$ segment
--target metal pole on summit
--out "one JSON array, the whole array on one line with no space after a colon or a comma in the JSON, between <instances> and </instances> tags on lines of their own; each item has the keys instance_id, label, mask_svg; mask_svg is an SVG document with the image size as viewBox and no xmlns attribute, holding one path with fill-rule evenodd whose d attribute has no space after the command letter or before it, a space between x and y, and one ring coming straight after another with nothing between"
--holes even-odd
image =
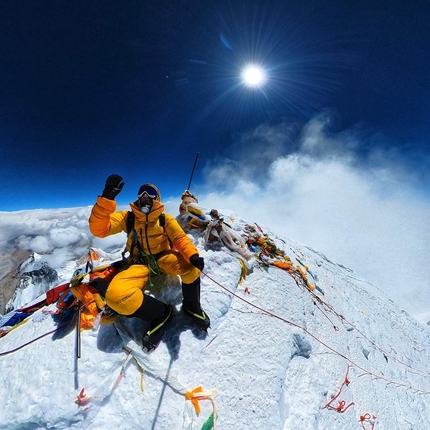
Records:
<instances>
[{"instance_id":1,"label":"metal pole on summit","mask_svg":"<svg viewBox=\"0 0 430 430\"><path fill-rule=\"evenodd\" d=\"M79 300L77 302L77 315L75 339L75 347L74 370L74 383L76 391L79 387L78 366L78 362L81 357L81 338L80 334L81 328L81 321L80 323L81 315L81 304Z\"/></svg>"},{"instance_id":2,"label":"metal pole on summit","mask_svg":"<svg viewBox=\"0 0 430 430\"><path fill-rule=\"evenodd\" d=\"M77 322L76 327L76 359L82 358L81 357L81 337L80 333L81 329L81 305L79 301L78 302Z\"/></svg>"},{"instance_id":3,"label":"metal pole on summit","mask_svg":"<svg viewBox=\"0 0 430 430\"><path fill-rule=\"evenodd\" d=\"M198 158L200 153L198 151L194 162L194 163L190 178L187 189L189 192L191 184L193 176L197 162Z\"/></svg>"}]
</instances>

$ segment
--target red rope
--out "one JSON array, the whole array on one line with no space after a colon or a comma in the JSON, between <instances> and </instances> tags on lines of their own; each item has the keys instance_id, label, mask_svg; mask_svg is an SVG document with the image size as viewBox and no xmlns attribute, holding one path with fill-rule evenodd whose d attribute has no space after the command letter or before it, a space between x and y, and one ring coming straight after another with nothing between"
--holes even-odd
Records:
<instances>
[{"instance_id":1,"label":"red rope","mask_svg":"<svg viewBox=\"0 0 430 430\"><path fill-rule=\"evenodd\" d=\"M365 414L360 416L360 421L361 425L364 430L367 430L365 426L364 423L367 422L370 424L370 428L368 430L374 430L375 424L376 416L372 414L372 415L368 413Z\"/></svg>"},{"instance_id":2,"label":"red rope","mask_svg":"<svg viewBox=\"0 0 430 430\"><path fill-rule=\"evenodd\" d=\"M333 307L333 306L327 303L318 296L315 293L311 292L313 298L322 304L331 312L337 316L344 325L347 324L354 328L361 336L372 344L375 348L381 352L386 356L389 357L398 363L403 365L423 376L430 377L430 373L416 368L407 363L404 362L394 356L379 346L373 341L366 336L361 330L357 328L357 326L350 322L342 315L337 312Z\"/></svg>"},{"instance_id":3,"label":"red rope","mask_svg":"<svg viewBox=\"0 0 430 430\"><path fill-rule=\"evenodd\" d=\"M335 331L339 331L339 327L334 324L333 322L327 315L318 305L315 301L313 303L320 311L329 321L332 325Z\"/></svg>"},{"instance_id":4,"label":"red rope","mask_svg":"<svg viewBox=\"0 0 430 430\"><path fill-rule=\"evenodd\" d=\"M297 272L288 272L292 276L295 281L297 286L303 291L307 291L311 293L313 297L317 300L323 305L326 303L320 299L307 285L306 280L305 280L300 271L300 276L298 276ZM317 305L316 301L313 302L313 303L323 315L325 318L329 320L333 327L335 331L339 331L339 327L334 324L333 322L323 310ZM274 267L283 270L283 269L277 266L272 266Z\"/></svg>"},{"instance_id":5,"label":"red rope","mask_svg":"<svg viewBox=\"0 0 430 430\"><path fill-rule=\"evenodd\" d=\"M0 353L0 356L4 356L15 352L35 342L40 339L53 333L59 330L73 322L74 323L75 322L75 318L73 318L73 319L66 323L60 326L31 340L11 350L3 352Z\"/></svg>"},{"instance_id":6,"label":"red rope","mask_svg":"<svg viewBox=\"0 0 430 430\"><path fill-rule=\"evenodd\" d=\"M218 282L205 272L202 272L205 276L217 285L226 291L230 294L242 301L266 314L282 321L305 332L307 334L330 351L346 360L350 364L363 371L364 373L372 376L376 379L382 380L390 384L394 384L398 387L401 387L414 390L419 393L424 394L430 394L430 391L423 390L418 388L414 388L410 385L409 385L391 380L383 376L378 375L368 370L356 363L345 355L327 344L303 327L298 324L288 320L262 308L241 297Z\"/></svg>"},{"instance_id":7,"label":"red rope","mask_svg":"<svg viewBox=\"0 0 430 430\"><path fill-rule=\"evenodd\" d=\"M310 290L304 286L300 285L299 280L305 281L300 278L298 280L297 277L290 273L295 281L298 287L303 290L307 290L317 302L318 302L339 318L343 325L347 324L354 328L362 337L368 341L378 350L383 353L386 357L390 357L394 361L405 366L421 375L426 377L430 376L430 373L416 368L407 363L404 362L385 350L370 339L360 330L357 327L357 326L350 322L342 315L337 312L334 307L323 300L319 296L315 294L315 292ZM339 329L331 320L321 308L314 302L314 303L320 311L330 322L332 324L335 331L339 331ZM272 266L276 268L278 266Z\"/></svg>"},{"instance_id":8,"label":"red rope","mask_svg":"<svg viewBox=\"0 0 430 430\"><path fill-rule=\"evenodd\" d=\"M350 382L348 378L349 368L350 368L349 363L348 365L345 377L337 393L322 409L326 408L330 409L335 410L340 413L342 413L346 411L350 406L354 405L354 402L350 402L346 407L346 403L344 400L340 401L337 407L335 407L331 405L340 395L344 387L344 386L348 386Z\"/></svg>"}]
</instances>

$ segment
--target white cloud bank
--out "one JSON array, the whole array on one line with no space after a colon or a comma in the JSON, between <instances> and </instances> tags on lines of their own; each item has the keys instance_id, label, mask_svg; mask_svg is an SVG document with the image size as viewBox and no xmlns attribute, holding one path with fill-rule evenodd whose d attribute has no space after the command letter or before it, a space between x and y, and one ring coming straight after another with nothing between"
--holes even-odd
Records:
<instances>
[{"instance_id":1,"label":"white cloud bank","mask_svg":"<svg viewBox=\"0 0 430 430\"><path fill-rule=\"evenodd\" d=\"M37 210L10 212L0 212L0 253L6 256L16 248L35 252L41 254L44 261L59 272L60 280L63 274L61 268L71 260L78 259L87 253L91 246L103 249L118 249L124 245L126 240L125 233L102 239L96 238L89 232L88 221L91 207L78 208Z\"/></svg>"},{"instance_id":2,"label":"white cloud bank","mask_svg":"<svg viewBox=\"0 0 430 430\"><path fill-rule=\"evenodd\" d=\"M312 121L298 133L295 127L283 124L272 127L265 125L246 135L230 149L227 156L208 165L205 170L209 194L200 196L200 205L210 208L231 209L248 221L260 223L280 235L308 245L326 254L329 258L349 267L359 275L377 285L401 306L416 315L430 310L429 288L430 234L430 196L423 191L423 174L414 168L409 169L399 153L390 148L382 149L380 136L364 136L357 129L335 134L327 131L329 118L322 116ZM358 151L363 146L363 139L374 146L365 156Z\"/></svg>"}]
</instances>

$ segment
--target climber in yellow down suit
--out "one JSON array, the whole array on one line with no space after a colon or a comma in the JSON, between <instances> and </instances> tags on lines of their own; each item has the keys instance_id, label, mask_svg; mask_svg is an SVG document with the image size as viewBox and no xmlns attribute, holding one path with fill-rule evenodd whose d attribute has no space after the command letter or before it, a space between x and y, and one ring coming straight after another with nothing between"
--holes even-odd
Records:
<instances>
[{"instance_id":1,"label":"climber in yellow down suit","mask_svg":"<svg viewBox=\"0 0 430 430\"><path fill-rule=\"evenodd\" d=\"M200 274L204 267L204 259L200 257L197 249L172 215L162 213L164 209L158 188L151 184L144 184L139 188L137 200L130 204L131 210L116 211L115 198L125 185L120 175L110 175L107 180L103 192L92 209L89 221L89 227L92 234L101 238L122 232L128 232L126 248L130 254L125 268L113 278L106 291L105 298L107 305L119 314L140 318L149 323L149 328L143 338L142 345L149 351L158 345L166 327L174 315L172 306L163 303L148 294L143 293L143 289L149 278L151 271L158 270L162 273L181 276L183 297L182 308L185 314L189 316L198 328L206 331L210 325L210 319L202 309L200 303Z\"/></svg>"}]
</instances>

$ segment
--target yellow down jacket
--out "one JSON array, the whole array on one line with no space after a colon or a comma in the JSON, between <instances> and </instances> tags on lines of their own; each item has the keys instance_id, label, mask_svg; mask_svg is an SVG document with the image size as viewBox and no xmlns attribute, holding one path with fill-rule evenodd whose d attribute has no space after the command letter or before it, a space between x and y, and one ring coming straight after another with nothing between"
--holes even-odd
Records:
<instances>
[{"instance_id":1,"label":"yellow down jacket","mask_svg":"<svg viewBox=\"0 0 430 430\"><path fill-rule=\"evenodd\" d=\"M142 214L134 203L129 204L135 216L134 226L139 241L145 254L152 254L157 256L157 264L163 273L180 276L183 283L187 284L191 283L200 276L200 271L189 262L191 256L198 253L197 249L174 218L170 215L165 214L164 229L159 220L159 216L163 213L164 205L158 201L154 201L150 214ZM131 265L113 278L106 291L105 300L108 305L117 312L124 315L132 315L142 305L144 298L143 289L148 280L149 270L144 264L133 264L131 259ZM128 210L115 212L116 202L99 196L92 210L89 220L89 227L93 235L103 238L127 230L126 222ZM133 256L139 256L139 250L136 246L132 247L133 234L129 234L126 247L129 252L133 248Z\"/></svg>"},{"instance_id":2,"label":"yellow down jacket","mask_svg":"<svg viewBox=\"0 0 430 430\"><path fill-rule=\"evenodd\" d=\"M154 200L153 205L149 214L143 214L134 203L130 203L131 209L135 215L134 227L143 250L147 255L152 254L156 255L169 250L173 247L189 262L191 256L198 253L197 249L172 215L165 214L165 227L161 226L159 222L159 216L164 212L164 206L161 202ZM116 201L99 196L96 203L93 207L89 220L89 227L91 232L94 236L102 238L122 232L126 232L126 220L128 211L126 210L115 212L116 208ZM128 238L126 247L129 252L132 248L133 236L131 233ZM133 254L138 257L139 250L134 247Z\"/></svg>"}]
</instances>

